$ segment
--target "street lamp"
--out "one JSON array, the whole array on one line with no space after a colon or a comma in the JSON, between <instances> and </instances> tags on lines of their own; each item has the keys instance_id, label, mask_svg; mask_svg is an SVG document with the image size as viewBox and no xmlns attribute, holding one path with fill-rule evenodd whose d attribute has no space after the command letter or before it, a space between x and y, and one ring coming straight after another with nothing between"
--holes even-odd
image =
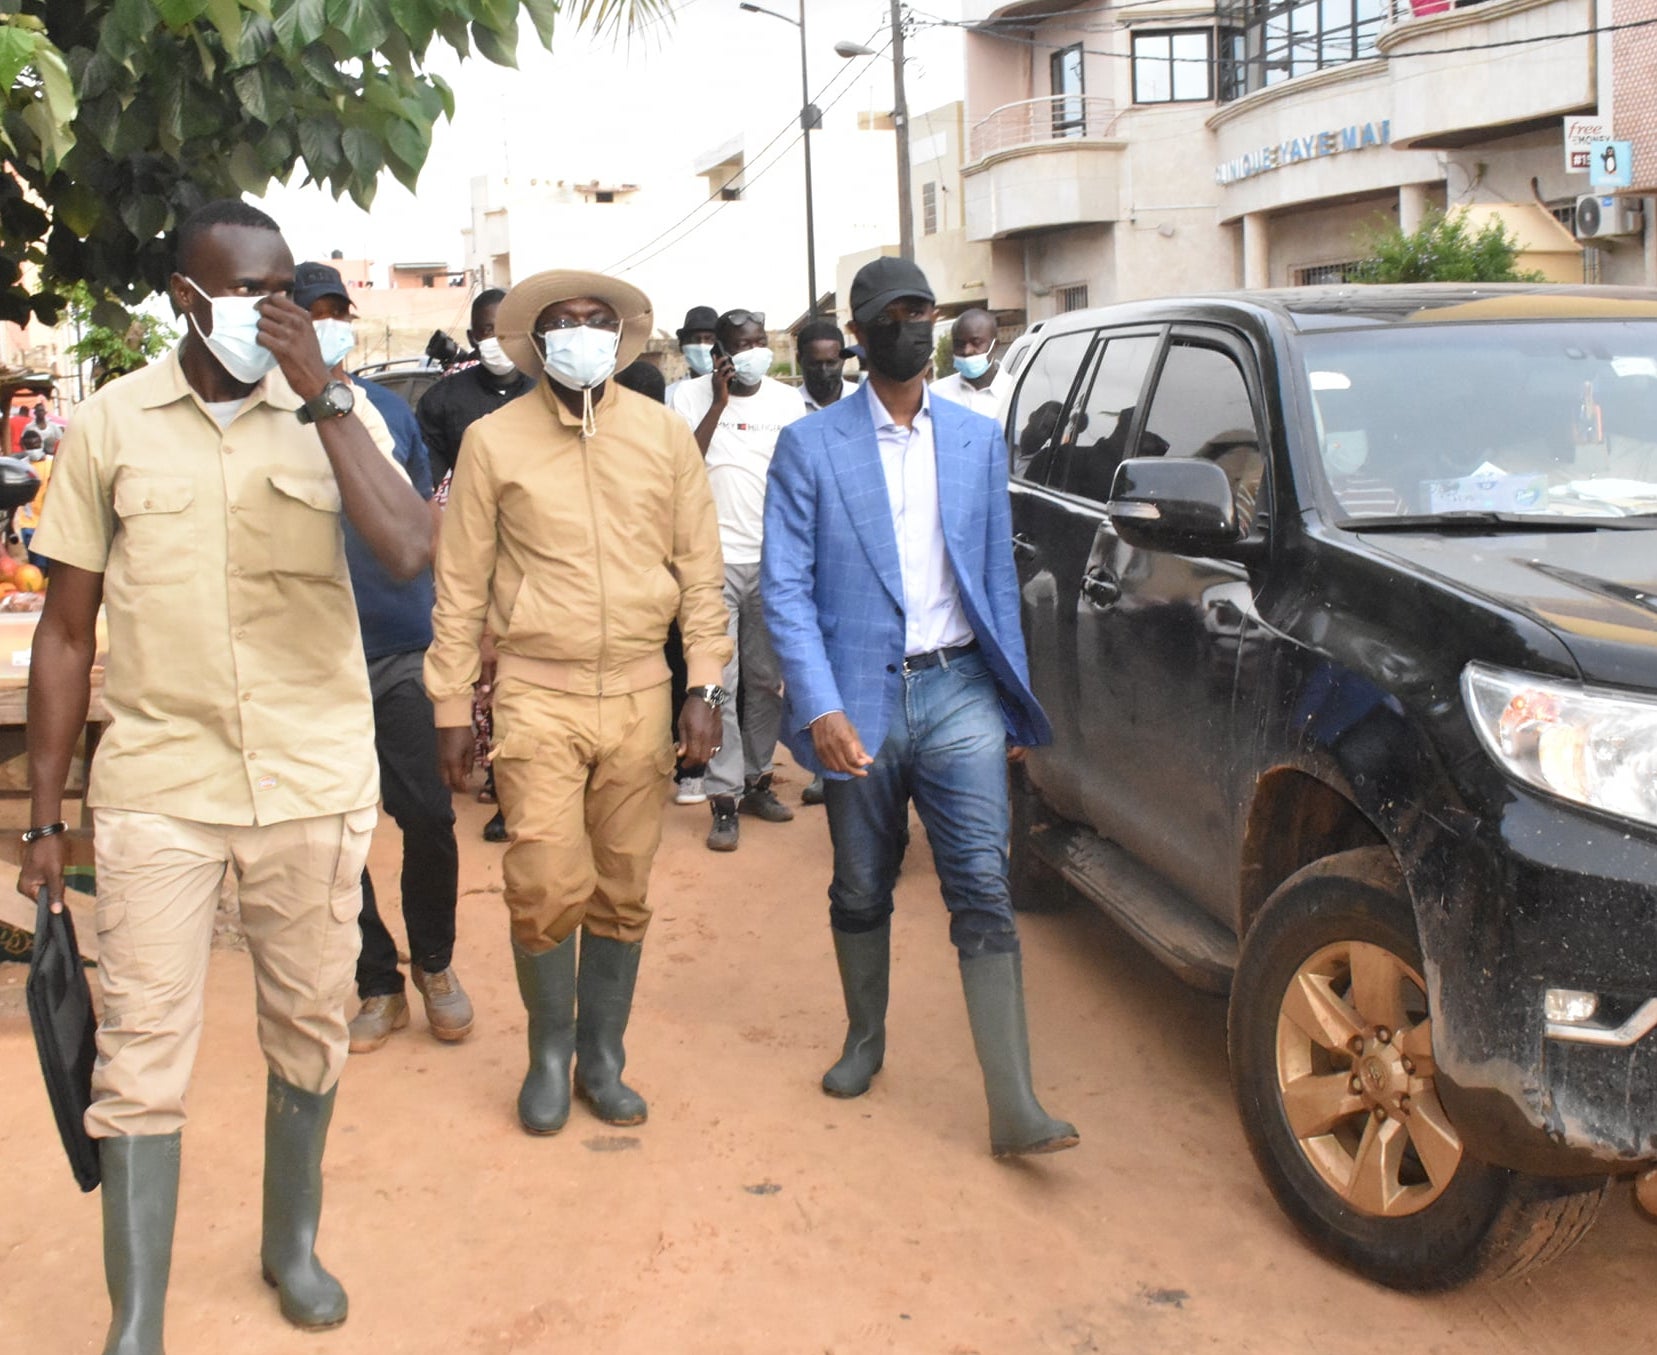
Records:
<instances>
[{"instance_id":1,"label":"street lamp","mask_svg":"<svg viewBox=\"0 0 1657 1355\"><path fill-rule=\"evenodd\" d=\"M806 316L808 320L815 318L818 304L815 255L813 180L810 133L813 128L821 125L821 114L810 102L805 19L805 0L800 0L800 17L796 19L780 12L744 1L738 9L779 19L796 27L800 36L800 62L802 89L801 127L804 159L807 266L809 295Z\"/></svg>"},{"instance_id":2,"label":"street lamp","mask_svg":"<svg viewBox=\"0 0 1657 1355\"><path fill-rule=\"evenodd\" d=\"M904 23L901 0L891 0L891 49L894 73L893 118L897 156L897 176L900 256L909 260L914 259L914 236L907 129L908 117L904 75ZM877 54L865 45L849 41L839 41L834 46L835 52L844 59Z\"/></svg>"}]
</instances>

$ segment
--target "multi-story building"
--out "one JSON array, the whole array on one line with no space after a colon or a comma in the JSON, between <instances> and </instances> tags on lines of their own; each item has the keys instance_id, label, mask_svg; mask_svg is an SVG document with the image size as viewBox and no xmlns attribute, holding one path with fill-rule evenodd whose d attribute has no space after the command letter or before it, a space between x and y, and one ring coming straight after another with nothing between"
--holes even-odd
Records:
<instances>
[{"instance_id":1,"label":"multi-story building","mask_svg":"<svg viewBox=\"0 0 1657 1355\"><path fill-rule=\"evenodd\" d=\"M1496 217L1520 238L1523 263L1554 279L1657 284L1657 213L1637 206L1657 185L1657 27L1614 28L1652 15L1651 0L1148 0L1106 6L1097 0L1035 0L997 4L970 1L959 174L963 269L937 281L941 296L983 301L1007 317L1038 318L1082 306L1184 290L1338 282L1362 252L1365 232L1398 224L1413 229L1429 207L1466 208L1476 225ZM1586 244L1575 235L1577 201L1594 193L1585 164L1568 164L1564 120L1613 107L1614 136L1634 143L1634 179L1605 214L1613 231ZM929 136L916 118L911 148Z\"/></svg>"}]
</instances>

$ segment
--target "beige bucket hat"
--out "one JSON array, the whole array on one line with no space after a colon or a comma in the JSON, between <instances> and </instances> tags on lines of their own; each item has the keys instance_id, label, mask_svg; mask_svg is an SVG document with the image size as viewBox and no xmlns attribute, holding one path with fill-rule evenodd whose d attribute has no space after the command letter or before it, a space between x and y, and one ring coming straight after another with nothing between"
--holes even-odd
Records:
<instances>
[{"instance_id":1,"label":"beige bucket hat","mask_svg":"<svg viewBox=\"0 0 1657 1355\"><path fill-rule=\"evenodd\" d=\"M653 309L649 298L636 286L602 274L577 270L550 270L532 275L510 288L497 313L497 335L505 352L522 372L537 377L544 371L542 355L531 334L536 319L546 307L558 302L579 298L597 299L611 307L622 321L616 364L618 373L639 357L654 331Z\"/></svg>"}]
</instances>

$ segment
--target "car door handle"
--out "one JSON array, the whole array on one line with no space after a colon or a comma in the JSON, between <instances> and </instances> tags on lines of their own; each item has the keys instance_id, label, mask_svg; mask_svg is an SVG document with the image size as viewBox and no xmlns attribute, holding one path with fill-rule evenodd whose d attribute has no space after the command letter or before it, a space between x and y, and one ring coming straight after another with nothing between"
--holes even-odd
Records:
<instances>
[{"instance_id":1,"label":"car door handle","mask_svg":"<svg viewBox=\"0 0 1657 1355\"><path fill-rule=\"evenodd\" d=\"M1120 601L1122 594L1120 582L1111 574L1089 573L1083 576L1081 587L1082 594L1096 606L1109 607Z\"/></svg>"},{"instance_id":2,"label":"car door handle","mask_svg":"<svg viewBox=\"0 0 1657 1355\"><path fill-rule=\"evenodd\" d=\"M1022 534L1015 534L1012 538L1012 549L1015 559L1024 560L1030 560L1035 558L1037 554L1037 548L1033 542Z\"/></svg>"}]
</instances>

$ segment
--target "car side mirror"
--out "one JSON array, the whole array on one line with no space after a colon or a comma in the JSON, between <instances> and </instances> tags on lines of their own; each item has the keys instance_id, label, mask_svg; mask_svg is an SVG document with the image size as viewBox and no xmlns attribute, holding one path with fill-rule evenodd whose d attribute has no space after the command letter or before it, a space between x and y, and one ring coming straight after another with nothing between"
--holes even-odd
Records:
<instances>
[{"instance_id":1,"label":"car side mirror","mask_svg":"<svg viewBox=\"0 0 1657 1355\"><path fill-rule=\"evenodd\" d=\"M1182 554L1199 555L1223 553L1241 539L1234 492L1229 476L1219 465L1203 460L1158 457L1125 459L1117 469L1105 511L1119 537L1133 547Z\"/></svg>"}]
</instances>

